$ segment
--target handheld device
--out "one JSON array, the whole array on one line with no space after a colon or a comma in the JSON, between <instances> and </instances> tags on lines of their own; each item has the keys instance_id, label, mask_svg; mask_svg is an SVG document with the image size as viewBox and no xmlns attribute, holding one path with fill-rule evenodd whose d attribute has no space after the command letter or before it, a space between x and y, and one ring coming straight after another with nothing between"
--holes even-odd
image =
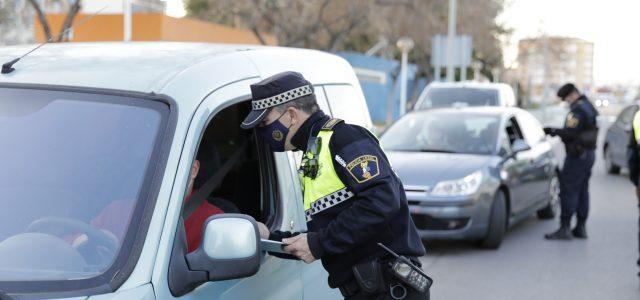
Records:
<instances>
[{"instance_id":1,"label":"handheld device","mask_svg":"<svg viewBox=\"0 0 640 300\"><path fill-rule=\"evenodd\" d=\"M389 263L391 273L399 280L418 291L423 292L429 289L433 282L432 278L425 274L422 269L416 266L406 257L399 255L381 243L376 244L391 255L396 258Z\"/></svg>"},{"instance_id":2,"label":"handheld device","mask_svg":"<svg viewBox=\"0 0 640 300\"><path fill-rule=\"evenodd\" d=\"M263 239L261 239L260 244L260 250L263 251L280 253L287 254L291 254L288 252L286 252L283 248L288 245L278 241Z\"/></svg>"}]
</instances>

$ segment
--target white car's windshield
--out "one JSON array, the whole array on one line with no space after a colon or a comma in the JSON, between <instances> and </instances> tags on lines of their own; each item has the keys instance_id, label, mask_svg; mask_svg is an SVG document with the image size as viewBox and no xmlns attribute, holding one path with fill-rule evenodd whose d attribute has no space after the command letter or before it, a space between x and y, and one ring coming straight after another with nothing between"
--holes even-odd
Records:
<instances>
[{"instance_id":1,"label":"white car's windshield","mask_svg":"<svg viewBox=\"0 0 640 300\"><path fill-rule=\"evenodd\" d=\"M481 154L491 154L496 147L500 119L498 115L466 113L462 112L443 112L429 111L428 113L422 112L410 114L400 119L385 132L380 140L385 150L398 151L410 151L456 153Z\"/></svg>"},{"instance_id":2,"label":"white car's windshield","mask_svg":"<svg viewBox=\"0 0 640 300\"><path fill-rule=\"evenodd\" d=\"M428 90L423 101L418 109L423 109L447 107L483 106L499 106L497 90L483 88L453 87L435 87Z\"/></svg>"},{"instance_id":3,"label":"white car's windshield","mask_svg":"<svg viewBox=\"0 0 640 300\"><path fill-rule=\"evenodd\" d=\"M148 171L168 109L167 105L160 102L124 97L56 91L1 88L0 94L0 205L0 282L76 280L98 276L110 268L121 251L125 251L129 230L137 226L131 216L137 211L148 180Z\"/></svg>"}]
</instances>

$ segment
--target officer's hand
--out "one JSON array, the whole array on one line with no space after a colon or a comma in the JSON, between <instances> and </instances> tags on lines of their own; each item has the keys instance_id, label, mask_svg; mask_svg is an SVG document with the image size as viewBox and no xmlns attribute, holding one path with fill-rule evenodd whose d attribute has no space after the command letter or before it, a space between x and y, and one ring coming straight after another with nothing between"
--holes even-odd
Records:
<instances>
[{"instance_id":1,"label":"officer's hand","mask_svg":"<svg viewBox=\"0 0 640 300\"><path fill-rule=\"evenodd\" d=\"M555 136L556 134L555 130L554 128L546 127L543 129L545 134L552 136Z\"/></svg>"},{"instance_id":2,"label":"officer's hand","mask_svg":"<svg viewBox=\"0 0 640 300\"><path fill-rule=\"evenodd\" d=\"M266 225L260 222L257 222L261 239L268 239L270 235L270 232Z\"/></svg>"},{"instance_id":3,"label":"officer's hand","mask_svg":"<svg viewBox=\"0 0 640 300\"><path fill-rule=\"evenodd\" d=\"M316 259L311 252L308 243L307 238L307 234L303 233L294 237L283 239L283 243L288 245L284 247L284 250L288 252L302 260L307 264L311 263L316 260Z\"/></svg>"}]
</instances>

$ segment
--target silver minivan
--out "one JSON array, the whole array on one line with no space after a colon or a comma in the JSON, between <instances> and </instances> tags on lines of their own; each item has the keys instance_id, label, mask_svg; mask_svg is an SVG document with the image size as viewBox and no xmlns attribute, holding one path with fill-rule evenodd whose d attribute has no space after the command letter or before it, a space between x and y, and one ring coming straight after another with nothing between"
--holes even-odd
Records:
<instances>
[{"instance_id":1,"label":"silver minivan","mask_svg":"<svg viewBox=\"0 0 640 300\"><path fill-rule=\"evenodd\" d=\"M467 81L463 82L433 82L426 86L418 98L413 110L422 110L436 108L461 107L490 106L511 107L516 107L516 98L513 89L508 84L502 83L493 83Z\"/></svg>"},{"instance_id":2,"label":"silver minivan","mask_svg":"<svg viewBox=\"0 0 640 300\"><path fill-rule=\"evenodd\" d=\"M15 64L15 71L0 77L0 298L153 299L340 299L339 291L328 289L326 273L318 261L312 264L270 256L261 249L256 222L264 222L271 230L306 231L300 183L297 176L298 152L270 153L253 132L240 129L239 124L250 107L250 85L276 73L288 70L300 72L313 83L320 107L327 113L367 128L372 125L361 89L351 66L339 57L318 51L286 48L180 43L72 43L45 46ZM183 211L191 167L197 157L205 158L197 179L205 180L227 168L209 199L222 199L238 208L239 214L214 214L197 231L202 232L201 243L194 249L187 248ZM9 61L27 52L30 46L0 48L0 62Z\"/></svg>"}]
</instances>

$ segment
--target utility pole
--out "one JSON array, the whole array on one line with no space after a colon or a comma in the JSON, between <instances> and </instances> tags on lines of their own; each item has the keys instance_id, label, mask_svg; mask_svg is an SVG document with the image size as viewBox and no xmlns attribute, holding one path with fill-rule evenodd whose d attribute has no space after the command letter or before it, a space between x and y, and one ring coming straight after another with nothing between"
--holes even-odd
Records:
<instances>
[{"instance_id":1,"label":"utility pole","mask_svg":"<svg viewBox=\"0 0 640 300\"><path fill-rule=\"evenodd\" d=\"M407 37L401 37L397 42L397 46L402 52L401 64L400 85L400 99L399 116L403 116L406 112L407 90L407 74L408 56L408 52L414 47L414 43L412 39Z\"/></svg>"},{"instance_id":2,"label":"utility pole","mask_svg":"<svg viewBox=\"0 0 640 300\"><path fill-rule=\"evenodd\" d=\"M124 41L127 42L131 41L132 35L132 5L131 0L123 0L123 8L124 30Z\"/></svg>"},{"instance_id":3,"label":"utility pole","mask_svg":"<svg viewBox=\"0 0 640 300\"><path fill-rule=\"evenodd\" d=\"M457 0L449 0L449 5L448 28L447 51L447 61L446 78L448 82L453 82L455 78L455 69L453 65L454 61L454 56L453 58L454 50L453 52L454 44L454 40L456 33L456 12Z\"/></svg>"}]
</instances>

